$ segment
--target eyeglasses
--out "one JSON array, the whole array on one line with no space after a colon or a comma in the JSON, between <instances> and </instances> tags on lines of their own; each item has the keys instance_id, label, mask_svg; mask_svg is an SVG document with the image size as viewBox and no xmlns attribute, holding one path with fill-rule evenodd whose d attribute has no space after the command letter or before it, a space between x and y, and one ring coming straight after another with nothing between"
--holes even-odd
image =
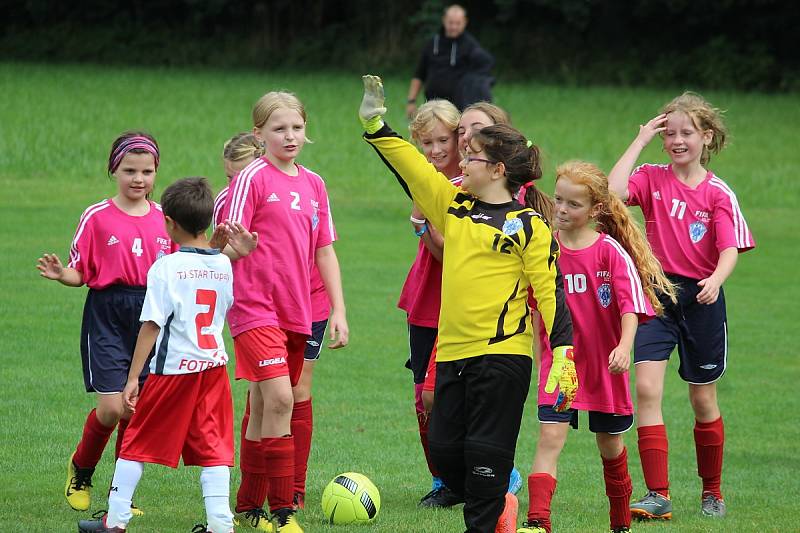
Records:
<instances>
[{"instance_id":1,"label":"eyeglasses","mask_svg":"<svg viewBox=\"0 0 800 533\"><path fill-rule=\"evenodd\" d=\"M479 158L473 157L469 155L465 155L463 159L463 160L466 166L467 165L472 162L481 162L489 164L495 164L498 162L489 160L483 158Z\"/></svg>"}]
</instances>

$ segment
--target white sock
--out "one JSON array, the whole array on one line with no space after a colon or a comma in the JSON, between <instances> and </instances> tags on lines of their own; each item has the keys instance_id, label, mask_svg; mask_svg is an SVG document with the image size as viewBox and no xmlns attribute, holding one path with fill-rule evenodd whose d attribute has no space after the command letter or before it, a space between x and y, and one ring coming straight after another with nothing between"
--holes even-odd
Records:
<instances>
[{"instance_id":1,"label":"white sock","mask_svg":"<svg viewBox=\"0 0 800 533\"><path fill-rule=\"evenodd\" d=\"M121 459L118 459L116 465L108 500L109 508L106 523L107 527L119 527L126 528L132 516L130 508L134 492L141 478L143 471L143 463Z\"/></svg>"},{"instance_id":2,"label":"white sock","mask_svg":"<svg viewBox=\"0 0 800 533\"><path fill-rule=\"evenodd\" d=\"M229 502L230 484L230 472L228 466L216 466L214 467L203 467L200 478L205 505L208 523L207 529L213 533L228 533L233 531L233 515L231 511Z\"/></svg>"}]
</instances>

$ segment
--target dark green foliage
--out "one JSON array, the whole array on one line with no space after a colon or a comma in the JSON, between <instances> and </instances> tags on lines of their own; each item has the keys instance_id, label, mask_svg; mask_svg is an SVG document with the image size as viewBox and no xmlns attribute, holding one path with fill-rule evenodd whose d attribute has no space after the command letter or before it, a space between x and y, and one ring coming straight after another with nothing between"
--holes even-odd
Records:
<instances>
[{"instance_id":1,"label":"dark green foliage","mask_svg":"<svg viewBox=\"0 0 800 533\"><path fill-rule=\"evenodd\" d=\"M10 60L230 67L295 67L409 73L414 66L422 42L436 31L445 2L438 0L410 0L402 2L281 0L244 2L235 0L178 0L129 2L88 0L77 9L71 4L37 1L0 3L0 59ZM796 52L796 29L800 16L792 3L775 0L639 0L495 0L491 2L463 2L469 11L470 29L496 57L499 80L529 79L576 84L610 84L662 86L692 85L697 87L789 91L800 90L800 57Z\"/></svg>"}]
</instances>

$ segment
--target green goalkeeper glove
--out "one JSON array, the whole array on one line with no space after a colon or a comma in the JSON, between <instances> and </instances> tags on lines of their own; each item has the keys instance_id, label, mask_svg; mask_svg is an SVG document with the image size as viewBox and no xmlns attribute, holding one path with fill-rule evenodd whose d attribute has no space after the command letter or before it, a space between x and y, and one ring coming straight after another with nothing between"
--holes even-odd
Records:
<instances>
[{"instance_id":1,"label":"green goalkeeper glove","mask_svg":"<svg viewBox=\"0 0 800 533\"><path fill-rule=\"evenodd\" d=\"M384 91L382 81L379 76L369 75L364 75L362 78L364 86L364 95L359 110L359 118L363 127L367 133L372 134L383 128L384 123L381 117L386 114L387 110L384 106Z\"/></svg>"},{"instance_id":2,"label":"green goalkeeper glove","mask_svg":"<svg viewBox=\"0 0 800 533\"><path fill-rule=\"evenodd\" d=\"M547 380L545 387L545 392L549 394L553 392L558 384L559 390L559 394L553 406L557 412L562 412L568 410L577 393L578 387L578 380L574 362L573 346L559 346L553 350L553 362Z\"/></svg>"}]
</instances>

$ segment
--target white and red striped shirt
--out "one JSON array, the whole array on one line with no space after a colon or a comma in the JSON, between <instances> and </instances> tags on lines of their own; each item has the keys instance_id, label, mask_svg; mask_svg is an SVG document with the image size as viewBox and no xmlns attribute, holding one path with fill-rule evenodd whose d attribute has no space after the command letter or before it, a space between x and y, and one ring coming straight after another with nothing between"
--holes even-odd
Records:
<instances>
[{"instance_id":1,"label":"white and red striped shirt","mask_svg":"<svg viewBox=\"0 0 800 533\"><path fill-rule=\"evenodd\" d=\"M311 275L316 249L331 244L336 236L327 193L323 179L318 175L297 164L298 176L290 176L273 166L265 157L253 161L232 180L222 213L222 219L240 223L250 231L256 231L260 237L258 245L251 255L233 262L235 302L228 316L229 327L233 336L257 327L276 326L295 332L309 334L312 320L311 297Z\"/></svg>"},{"instance_id":2,"label":"white and red striped shirt","mask_svg":"<svg viewBox=\"0 0 800 533\"><path fill-rule=\"evenodd\" d=\"M711 275L716 268L721 250L734 247L741 253L755 248L755 242L732 189L722 180L709 171L703 181L697 187L692 188L679 181L672 171L671 165L646 164L637 168L630 178L628 186L628 205L640 205L644 216L648 241L665 272L695 279L704 279Z\"/></svg>"},{"instance_id":3,"label":"white and red striped shirt","mask_svg":"<svg viewBox=\"0 0 800 533\"><path fill-rule=\"evenodd\" d=\"M558 264L563 277L567 303L573 320L576 370L580 387L571 407L582 410L628 415L633 413L629 382L629 373L611 374L608 369L610 352L619 344L621 336L621 316L627 313L636 313L641 324L656 315L643 290L638 272L629 254L617 241L608 235L600 233L596 241L585 249L573 250L562 246ZM546 394L544 388L552 363L552 353L546 344L543 348L539 379L538 405L552 405L558 393Z\"/></svg>"},{"instance_id":4,"label":"white and red striped shirt","mask_svg":"<svg viewBox=\"0 0 800 533\"><path fill-rule=\"evenodd\" d=\"M111 199L106 199L87 208L81 217L71 246L68 267L78 270L82 275L84 283L92 289L102 289L115 284L146 287L148 269L158 258L177 249L172 243L166 231L163 214L160 205L150 200L150 211L144 216L133 216L119 209Z\"/></svg>"}]
</instances>

